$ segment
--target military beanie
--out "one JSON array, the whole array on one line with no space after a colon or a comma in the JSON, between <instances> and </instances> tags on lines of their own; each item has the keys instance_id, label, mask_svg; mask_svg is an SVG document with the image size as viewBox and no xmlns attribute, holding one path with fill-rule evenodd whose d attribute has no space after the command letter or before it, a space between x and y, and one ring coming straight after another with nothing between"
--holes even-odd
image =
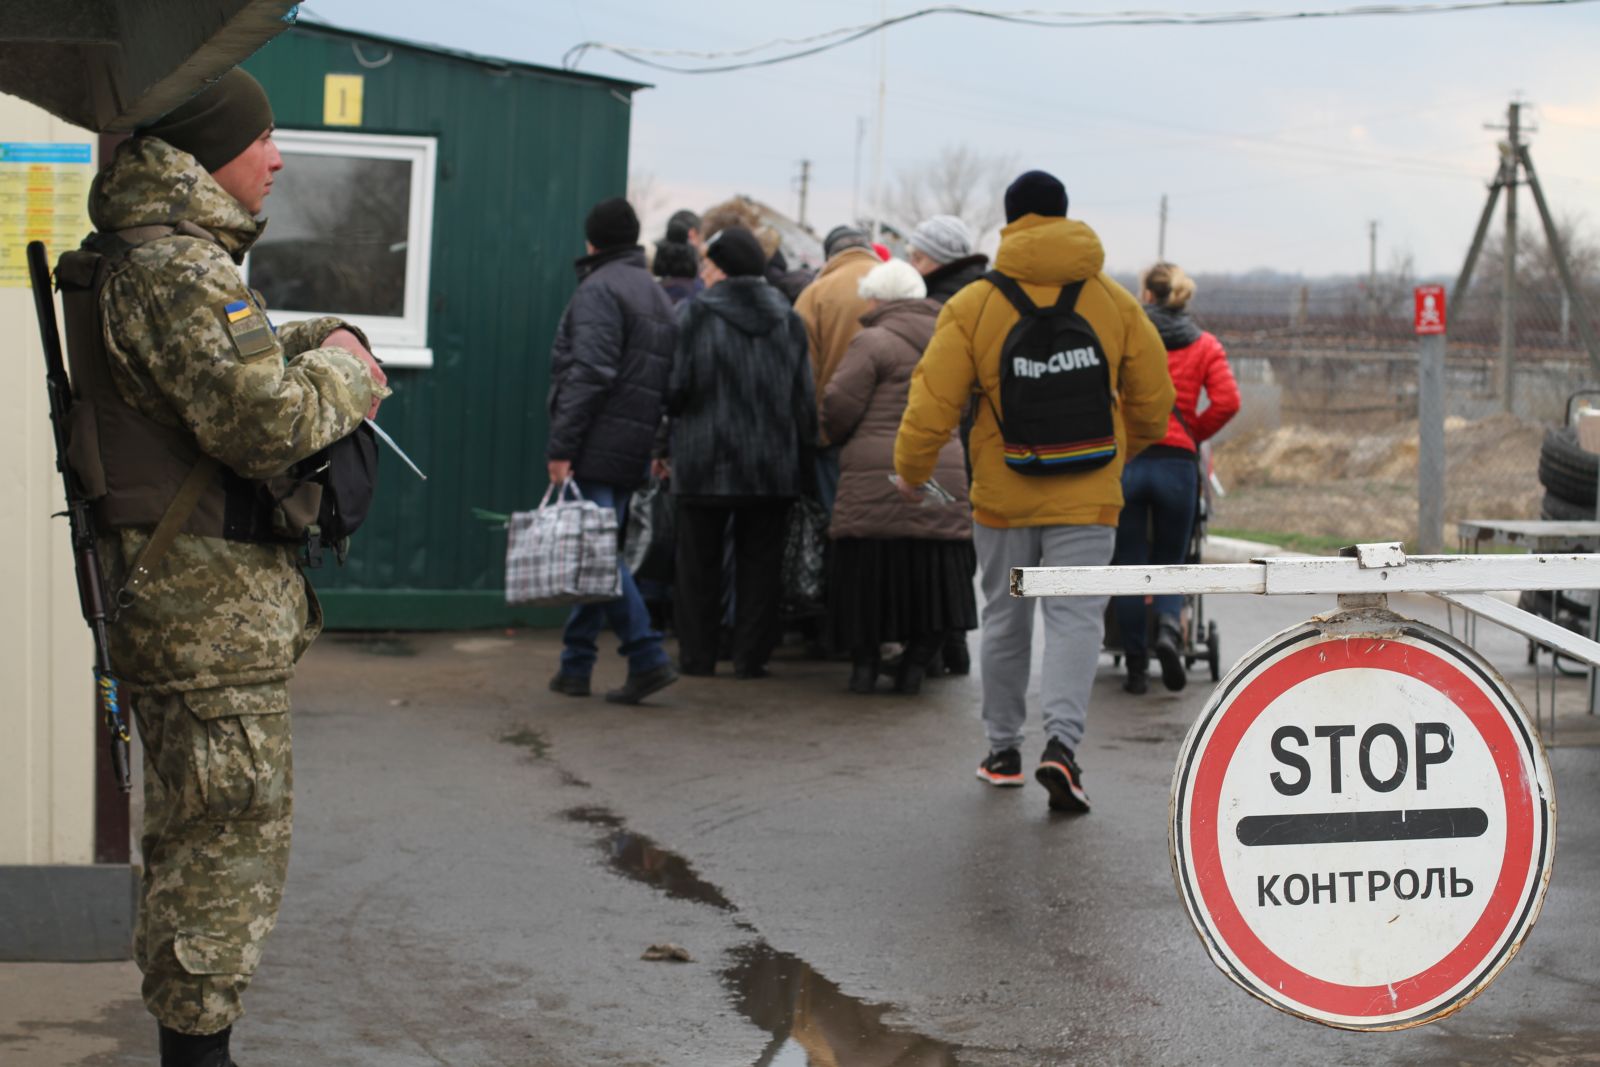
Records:
<instances>
[{"instance_id":1,"label":"military beanie","mask_svg":"<svg viewBox=\"0 0 1600 1067\"><path fill-rule=\"evenodd\" d=\"M266 93L255 78L241 68L233 68L207 88L153 123L138 130L137 135L155 137L193 156L206 171L215 172L236 158L259 136L274 125L274 116Z\"/></svg>"}]
</instances>

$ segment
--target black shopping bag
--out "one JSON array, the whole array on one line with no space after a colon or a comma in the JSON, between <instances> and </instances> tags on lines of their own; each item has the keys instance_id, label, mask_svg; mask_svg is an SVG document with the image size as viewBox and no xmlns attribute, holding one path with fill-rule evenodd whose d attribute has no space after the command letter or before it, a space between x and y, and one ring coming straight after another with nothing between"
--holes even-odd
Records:
<instances>
[{"instance_id":1,"label":"black shopping bag","mask_svg":"<svg viewBox=\"0 0 1600 1067\"><path fill-rule=\"evenodd\" d=\"M634 492L629 501L623 553L623 557L636 580L648 580L671 584L674 577L675 531L673 507L668 482L653 479L650 484Z\"/></svg>"},{"instance_id":2,"label":"black shopping bag","mask_svg":"<svg viewBox=\"0 0 1600 1067\"><path fill-rule=\"evenodd\" d=\"M782 569L783 600L792 608L813 608L821 606L825 599L824 574L829 516L820 503L808 497L800 497L792 506L788 514Z\"/></svg>"}]
</instances>

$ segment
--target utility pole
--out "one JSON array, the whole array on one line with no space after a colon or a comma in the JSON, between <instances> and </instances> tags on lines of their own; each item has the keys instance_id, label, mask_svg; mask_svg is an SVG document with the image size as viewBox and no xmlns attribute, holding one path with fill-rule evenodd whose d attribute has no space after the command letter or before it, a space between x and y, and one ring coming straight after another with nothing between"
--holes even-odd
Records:
<instances>
[{"instance_id":1,"label":"utility pole","mask_svg":"<svg viewBox=\"0 0 1600 1067\"><path fill-rule=\"evenodd\" d=\"M858 116L856 133L854 163L854 172L852 194L852 204L850 220L853 225L858 225L862 219L859 206L860 196L862 152L866 129L866 118Z\"/></svg>"},{"instance_id":2,"label":"utility pole","mask_svg":"<svg viewBox=\"0 0 1600 1067\"><path fill-rule=\"evenodd\" d=\"M803 229L807 228L806 217L807 204L810 175L811 161L803 158L800 162L800 172L798 180L798 188L799 200L797 221Z\"/></svg>"},{"instance_id":3,"label":"utility pole","mask_svg":"<svg viewBox=\"0 0 1600 1067\"><path fill-rule=\"evenodd\" d=\"M1505 186L1508 162L1503 156L1495 177L1489 185L1489 192L1460 274L1448 298L1452 313L1458 322L1463 321L1463 309L1478 257L1481 251L1500 194Z\"/></svg>"},{"instance_id":4,"label":"utility pole","mask_svg":"<svg viewBox=\"0 0 1600 1067\"><path fill-rule=\"evenodd\" d=\"M1578 287L1564 244L1545 196L1527 145L1523 143L1519 150L1519 158L1538 213L1542 222L1548 245L1562 283L1565 298L1573 307L1573 321L1592 367L1600 374L1600 336L1596 335L1586 299Z\"/></svg>"},{"instance_id":5,"label":"utility pole","mask_svg":"<svg viewBox=\"0 0 1600 1067\"><path fill-rule=\"evenodd\" d=\"M1517 202L1518 172L1521 155L1520 130L1520 103L1514 100L1509 104L1507 126L1510 164L1507 169L1503 274L1503 285L1501 298L1500 363L1500 382L1503 411L1514 411L1515 390L1514 355L1516 336L1515 316L1516 306Z\"/></svg>"},{"instance_id":6,"label":"utility pole","mask_svg":"<svg viewBox=\"0 0 1600 1067\"><path fill-rule=\"evenodd\" d=\"M1158 262L1166 262L1165 248L1168 214L1168 198L1166 194L1162 194L1160 201L1159 214L1158 253Z\"/></svg>"},{"instance_id":7,"label":"utility pole","mask_svg":"<svg viewBox=\"0 0 1600 1067\"><path fill-rule=\"evenodd\" d=\"M880 29L878 35L880 47L879 52L879 74L877 100L877 118L875 136L873 180L873 208L874 216L871 231L872 242L878 242L880 238L884 205L883 198L883 162L885 135L887 43L887 30ZM880 0L880 20L887 22L887 0Z\"/></svg>"},{"instance_id":8,"label":"utility pole","mask_svg":"<svg viewBox=\"0 0 1600 1067\"><path fill-rule=\"evenodd\" d=\"M1368 279L1369 291L1375 290L1376 282L1376 263L1377 235L1379 224L1378 220L1369 220L1369 266Z\"/></svg>"},{"instance_id":9,"label":"utility pole","mask_svg":"<svg viewBox=\"0 0 1600 1067\"><path fill-rule=\"evenodd\" d=\"M1516 211L1512 201L1519 168L1526 178L1560 277L1565 301L1572 306L1572 323L1596 374L1600 374L1600 337L1593 328L1586 298L1578 288L1561 237L1547 203L1528 147L1521 139L1523 132L1518 101L1509 106L1507 126L1486 126L1492 130L1507 129L1513 141L1502 144L1496 176L1489 186L1489 193L1460 274L1450 295L1451 315L1460 323L1471 279L1502 189L1508 194L1506 257L1502 296L1502 347L1499 385L1504 389L1512 387L1510 354L1515 338L1511 299L1515 286ZM1504 401L1506 411L1512 408L1510 395Z\"/></svg>"},{"instance_id":10,"label":"utility pole","mask_svg":"<svg viewBox=\"0 0 1600 1067\"><path fill-rule=\"evenodd\" d=\"M1377 273L1376 269L1378 220L1369 220L1369 267L1367 283L1367 300L1369 307L1369 316L1376 319L1378 311Z\"/></svg>"}]
</instances>

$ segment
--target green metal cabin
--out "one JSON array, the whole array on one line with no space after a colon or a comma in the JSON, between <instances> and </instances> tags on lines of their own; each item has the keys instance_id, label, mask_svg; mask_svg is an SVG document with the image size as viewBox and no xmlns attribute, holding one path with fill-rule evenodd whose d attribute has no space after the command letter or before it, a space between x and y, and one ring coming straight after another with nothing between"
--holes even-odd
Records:
<instances>
[{"instance_id":1,"label":"green metal cabin","mask_svg":"<svg viewBox=\"0 0 1600 1067\"><path fill-rule=\"evenodd\" d=\"M557 622L562 612L507 608L502 599L505 534L472 517L473 506L501 512L533 507L543 490L549 348L564 305L576 284L572 261L584 253L582 221L592 203L626 191L631 94L645 86L301 23L280 35L243 65L263 83L272 98L286 163L266 208L270 224L246 265L251 284L263 290L274 316L287 321L317 312L345 315L366 329L395 389L378 419L429 476L423 483L385 448L377 503L342 568L330 561L311 574L331 628L443 629Z\"/></svg>"}]
</instances>

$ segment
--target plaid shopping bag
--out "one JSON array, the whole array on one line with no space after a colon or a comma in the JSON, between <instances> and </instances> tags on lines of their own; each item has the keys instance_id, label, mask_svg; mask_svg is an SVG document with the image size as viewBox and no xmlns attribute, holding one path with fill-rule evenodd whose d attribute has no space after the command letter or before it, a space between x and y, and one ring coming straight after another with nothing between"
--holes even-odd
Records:
<instances>
[{"instance_id":1,"label":"plaid shopping bag","mask_svg":"<svg viewBox=\"0 0 1600 1067\"><path fill-rule=\"evenodd\" d=\"M618 526L615 510L585 500L573 480L548 488L536 511L511 514L506 563L506 599L508 603L553 606L614 600L622 595L619 561Z\"/></svg>"}]
</instances>

